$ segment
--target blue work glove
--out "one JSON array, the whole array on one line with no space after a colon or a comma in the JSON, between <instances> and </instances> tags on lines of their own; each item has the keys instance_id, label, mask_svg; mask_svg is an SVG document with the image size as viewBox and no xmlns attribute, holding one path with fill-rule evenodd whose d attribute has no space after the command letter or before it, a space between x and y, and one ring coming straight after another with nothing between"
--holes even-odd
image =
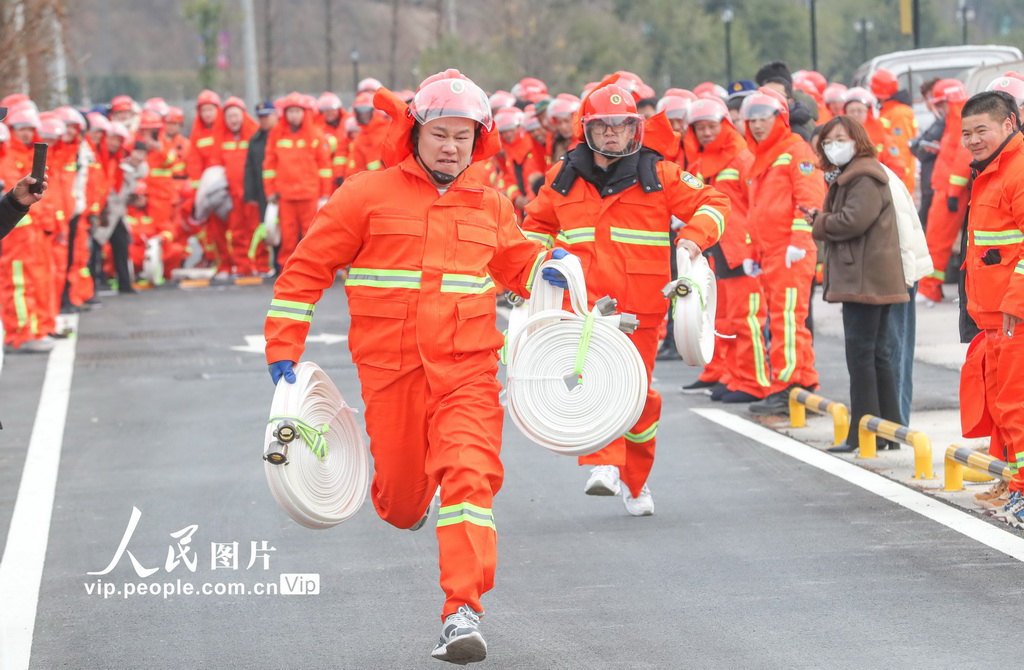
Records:
<instances>
[{"instance_id":1,"label":"blue work glove","mask_svg":"<svg viewBox=\"0 0 1024 670\"><path fill-rule=\"evenodd\" d=\"M957 197L947 197L947 208L950 213L957 213L959 205L959 201Z\"/></svg>"},{"instance_id":2,"label":"blue work glove","mask_svg":"<svg viewBox=\"0 0 1024 670\"><path fill-rule=\"evenodd\" d=\"M269 365L269 371L274 384L277 385L279 381L283 376L286 382L291 383L296 383L296 377L293 369L294 361L278 361Z\"/></svg>"},{"instance_id":3,"label":"blue work glove","mask_svg":"<svg viewBox=\"0 0 1024 670\"><path fill-rule=\"evenodd\" d=\"M567 280L563 274L552 268L542 268L542 278L558 288L564 289L568 289ZM553 250L552 255L553 259L559 260L571 256L568 252L561 248Z\"/></svg>"}]
</instances>

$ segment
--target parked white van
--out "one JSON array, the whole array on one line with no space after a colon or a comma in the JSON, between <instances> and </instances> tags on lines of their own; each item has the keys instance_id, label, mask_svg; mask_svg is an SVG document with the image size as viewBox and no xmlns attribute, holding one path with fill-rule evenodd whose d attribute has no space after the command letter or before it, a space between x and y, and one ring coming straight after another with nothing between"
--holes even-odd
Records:
<instances>
[{"instance_id":1,"label":"parked white van","mask_svg":"<svg viewBox=\"0 0 1024 670\"><path fill-rule=\"evenodd\" d=\"M966 82L970 73L979 67L1019 61L1024 58L1020 49L1012 46L994 45L964 45L911 50L891 53L878 56L862 64L853 75L852 85L870 88L870 78L876 69L886 68L898 77L901 89L909 90L913 97L915 114L922 129L928 127L934 118L925 105L919 89L922 83L934 78L951 78Z\"/></svg>"}]
</instances>

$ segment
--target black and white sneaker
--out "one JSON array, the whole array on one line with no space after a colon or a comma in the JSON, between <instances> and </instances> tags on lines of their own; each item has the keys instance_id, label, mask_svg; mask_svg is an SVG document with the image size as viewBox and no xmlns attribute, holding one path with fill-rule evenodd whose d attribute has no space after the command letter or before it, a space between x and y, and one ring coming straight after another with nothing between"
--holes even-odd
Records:
<instances>
[{"instance_id":1,"label":"black and white sneaker","mask_svg":"<svg viewBox=\"0 0 1024 670\"><path fill-rule=\"evenodd\" d=\"M479 631L479 616L467 605L463 605L454 613L448 616L443 623L441 636L431 655L436 659L460 665L482 661L486 658L487 648L486 642Z\"/></svg>"}]
</instances>

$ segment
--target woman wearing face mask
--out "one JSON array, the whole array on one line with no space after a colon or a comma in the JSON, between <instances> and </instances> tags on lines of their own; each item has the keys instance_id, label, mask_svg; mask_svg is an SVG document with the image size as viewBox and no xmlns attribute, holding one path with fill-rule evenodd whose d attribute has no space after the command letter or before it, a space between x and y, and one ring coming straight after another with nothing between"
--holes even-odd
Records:
<instances>
[{"instance_id":1,"label":"woman wearing face mask","mask_svg":"<svg viewBox=\"0 0 1024 670\"><path fill-rule=\"evenodd\" d=\"M888 341L889 305L908 301L901 260L896 217L888 185L888 176L876 157L877 153L863 126L850 118L841 116L826 122L815 140L815 150L829 187L822 209L809 211L813 224L813 238L824 243L824 297L826 302L842 302L847 365L850 377L851 430L846 442L828 451L849 452L859 448L857 427L862 416L869 414L898 422L900 415ZM892 443L882 441L878 448L893 447Z\"/></svg>"}]
</instances>

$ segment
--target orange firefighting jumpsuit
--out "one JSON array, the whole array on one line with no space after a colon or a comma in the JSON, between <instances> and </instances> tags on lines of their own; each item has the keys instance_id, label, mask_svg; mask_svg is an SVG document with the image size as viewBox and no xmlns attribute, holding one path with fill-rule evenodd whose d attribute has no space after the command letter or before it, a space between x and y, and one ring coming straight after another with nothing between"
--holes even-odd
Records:
<instances>
[{"instance_id":1,"label":"orange firefighting jumpsuit","mask_svg":"<svg viewBox=\"0 0 1024 670\"><path fill-rule=\"evenodd\" d=\"M1018 133L975 179L972 191L968 224L968 244L965 258L967 310L984 334L984 388L969 389L972 394L982 395L995 428L996 442L1005 445L1007 461L1013 474L1009 487L1011 491L1024 491L1024 385L1024 323L1018 324L1010 337L1003 330L1003 314L1024 318L1024 141Z\"/></svg>"},{"instance_id":2,"label":"orange firefighting jumpsuit","mask_svg":"<svg viewBox=\"0 0 1024 670\"><path fill-rule=\"evenodd\" d=\"M819 208L823 202L826 188L822 174L815 166L815 157L809 145L790 129L787 117L780 114L766 139L758 144L747 129L746 140L755 157L750 176L750 202L747 219L762 269L762 286L767 303L770 336L769 361L772 376L769 393L776 393L794 385L810 389L818 388L818 375L814 367L814 353L811 334L806 324L817 255L816 247L811 237L811 227L798 207ZM806 250L806 256L787 268L785 262L788 245Z\"/></svg>"},{"instance_id":3,"label":"orange firefighting jumpsuit","mask_svg":"<svg viewBox=\"0 0 1024 670\"><path fill-rule=\"evenodd\" d=\"M359 134L354 138L346 169L346 176L351 176L363 171L375 171L385 168L382 158L382 147L388 132L390 120L379 112L375 111L369 123L361 128Z\"/></svg>"},{"instance_id":4,"label":"orange firefighting jumpsuit","mask_svg":"<svg viewBox=\"0 0 1024 670\"><path fill-rule=\"evenodd\" d=\"M640 327L629 336L644 360L650 383L659 341L659 330L669 305L660 290L670 281L670 222L673 215L688 223L678 234L678 238L690 240L703 250L717 241L722 234L730 208L728 198L648 148L623 159L615 174L628 176L623 180L609 184L601 193L577 172L593 161L593 151L585 144L579 144L561 163L548 170L543 188L527 207L523 228L563 247L580 258L586 278L589 305L607 294L616 299L618 311L637 315ZM579 464L616 465L633 496L639 496L653 465L662 396L649 388L646 404L637 423L623 436L601 450L578 459ZM661 118L667 133L672 134L667 119Z\"/></svg>"},{"instance_id":5,"label":"orange firefighting jumpsuit","mask_svg":"<svg viewBox=\"0 0 1024 670\"><path fill-rule=\"evenodd\" d=\"M174 179L174 167L179 161L172 144L161 132L158 138L161 146L159 150L148 152L147 157L149 172L146 178L147 188L147 208L149 216L154 220L161 231L169 231L173 238L176 227L174 223L176 219L174 211L178 198L179 180ZM167 264L164 269L168 276L174 266ZM184 246L179 240L178 245Z\"/></svg>"},{"instance_id":6,"label":"orange firefighting jumpsuit","mask_svg":"<svg viewBox=\"0 0 1024 670\"><path fill-rule=\"evenodd\" d=\"M299 360L316 301L334 281L336 269L352 264L346 287L351 323L349 344L362 386L366 425L375 467L371 496L379 516L398 528L409 528L423 516L438 485L441 489L441 508L437 529L442 587L446 595L443 617L465 604L481 612L480 596L493 587L497 543L491 502L504 477L499 455L503 411L498 402L497 353L504 340L495 327L495 300L491 277L525 296L546 253L540 245L526 239L518 228L510 202L464 172L441 196L411 154L394 167L349 177L316 216L309 231L275 283L275 294L266 323L267 361Z\"/></svg>"},{"instance_id":7,"label":"orange firefighting jumpsuit","mask_svg":"<svg viewBox=\"0 0 1024 670\"><path fill-rule=\"evenodd\" d=\"M48 187L46 199L50 201L43 206L35 208L35 212L44 223L45 227L55 232L46 238L52 250L52 296L48 302L52 306L53 324L46 332L53 332L56 327L55 323L56 315L62 306L62 298L69 279L70 227L70 222L75 204L72 191L77 171L77 145L65 143L62 139L50 144L47 161L52 168L53 176Z\"/></svg>"},{"instance_id":8,"label":"orange firefighting jumpsuit","mask_svg":"<svg viewBox=\"0 0 1024 670\"><path fill-rule=\"evenodd\" d=\"M283 266L309 228L317 209L318 200L331 194L333 190L332 172L326 139L313 125L310 112L306 110L303 123L295 132L283 115L269 134L263 166L264 189L268 200L274 196L278 198L281 241L277 256L279 263Z\"/></svg>"},{"instance_id":9,"label":"orange firefighting jumpsuit","mask_svg":"<svg viewBox=\"0 0 1024 670\"><path fill-rule=\"evenodd\" d=\"M335 185L346 176L348 164L348 154L349 142L345 127L346 116L343 110L339 110L341 113L336 123L332 125L326 121L323 115L317 115L315 119L317 129L326 137L331 162L332 174Z\"/></svg>"},{"instance_id":10,"label":"orange firefighting jumpsuit","mask_svg":"<svg viewBox=\"0 0 1024 670\"><path fill-rule=\"evenodd\" d=\"M219 160L225 167L229 190L232 201L232 209L227 218L228 231L227 236L228 257L225 263L226 267L241 275L251 275L259 271L265 272L270 268L265 244L253 240L260 222L259 210L255 203L246 202L244 198L244 173L249 144L248 140L258 129L258 124L243 110L243 123L237 136L225 128L220 139L220 153ZM230 99L224 107L230 106Z\"/></svg>"},{"instance_id":11,"label":"orange firefighting jumpsuit","mask_svg":"<svg viewBox=\"0 0 1024 670\"><path fill-rule=\"evenodd\" d=\"M53 230L45 230L42 220L38 215L38 207L48 199L44 197L17 225L0 243L0 315L3 321L5 344L15 347L47 335L50 331L42 329L44 321L53 316L53 251L49 240ZM13 135L0 164L0 179L8 190L22 178L32 172L33 146L23 144ZM50 167L50 187L53 185L55 171Z\"/></svg>"},{"instance_id":12,"label":"orange firefighting jumpsuit","mask_svg":"<svg viewBox=\"0 0 1024 670\"><path fill-rule=\"evenodd\" d=\"M747 182L753 159L744 139L730 124L723 122L717 138L699 150L695 167L699 177L730 198L732 209L728 224L719 242L721 254L714 254L718 298L715 329L722 337L717 337L713 357L700 376L701 381L719 381L732 391L742 391L759 398L764 396L770 384L763 330L767 314L759 277L752 277L743 273L742 264L745 259L753 259L755 255L747 221L749 198ZM721 259L725 259L725 269L716 265ZM692 126L688 133L693 134Z\"/></svg>"},{"instance_id":13,"label":"orange firefighting jumpsuit","mask_svg":"<svg viewBox=\"0 0 1024 670\"><path fill-rule=\"evenodd\" d=\"M197 113L189 139L190 145L186 161L186 172L193 191L198 188L203 173L208 167L219 164L219 150L218 141L223 133L223 112L218 108L217 117L212 125L206 126L199 117L197 105ZM227 222L211 213L198 236L203 243L205 259L220 271L230 271L230 267L224 267L228 257L227 238Z\"/></svg>"},{"instance_id":14,"label":"orange firefighting jumpsuit","mask_svg":"<svg viewBox=\"0 0 1024 670\"><path fill-rule=\"evenodd\" d=\"M902 180L907 187L909 192L913 194L916 183L916 165L914 156L910 148L910 143L918 134L918 124L911 106L892 98L882 102L879 114L883 123L887 123L896 147L906 167L905 175Z\"/></svg>"},{"instance_id":15,"label":"orange firefighting jumpsuit","mask_svg":"<svg viewBox=\"0 0 1024 670\"><path fill-rule=\"evenodd\" d=\"M136 273L141 272L146 253L148 240L156 236L162 236L162 259L165 277L169 277L172 269L181 265L187 255L183 245L175 240L172 223L165 219L155 219L148 214L148 202L146 208L140 208L133 206L128 206L124 218L124 223L129 229L132 239L129 248L129 256L134 267Z\"/></svg>"},{"instance_id":16,"label":"orange firefighting jumpsuit","mask_svg":"<svg viewBox=\"0 0 1024 670\"><path fill-rule=\"evenodd\" d=\"M96 196L90 189L88 180L98 171L90 165L80 165L79 161L83 156L82 143L86 144L86 153L92 153L91 145L80 135L74 143L62 143L66 147L62 162L67 190L67 208L65 215L69 225L74 217L78 217L75 223L75 232L73 239L69 236L67 253L62 270L66 279L62 292L66 289L68 299L72 305L81 305L93 297L95 292L94 282L88 266L91 240L90 230L91 226L90 215L98 214L97 203L90 198ZM86 170L84 189L84 209L76 214L79 205L75 195L79 170Z\"/></svg>"},{"instance_id":17,"label":"orange firefighting jumpsuit","mask_svg":"<svg viewBox=\"0 0 1024 670\"><path fill-rule=\"evenodd\" d=\"M948 109L945 128L932 175L932 187L935 192L927 217L926 238L935 272L919 281L919 293L931 300L938 301L942 298L941 287L945 280L945 273L955 241L960 237L968 200L971 156L961 143L961 114L963 103L948 103ZM957 198L957 208L955 212L949 212L948 203L951 198Z\"/></svg>"}]
</instances>

